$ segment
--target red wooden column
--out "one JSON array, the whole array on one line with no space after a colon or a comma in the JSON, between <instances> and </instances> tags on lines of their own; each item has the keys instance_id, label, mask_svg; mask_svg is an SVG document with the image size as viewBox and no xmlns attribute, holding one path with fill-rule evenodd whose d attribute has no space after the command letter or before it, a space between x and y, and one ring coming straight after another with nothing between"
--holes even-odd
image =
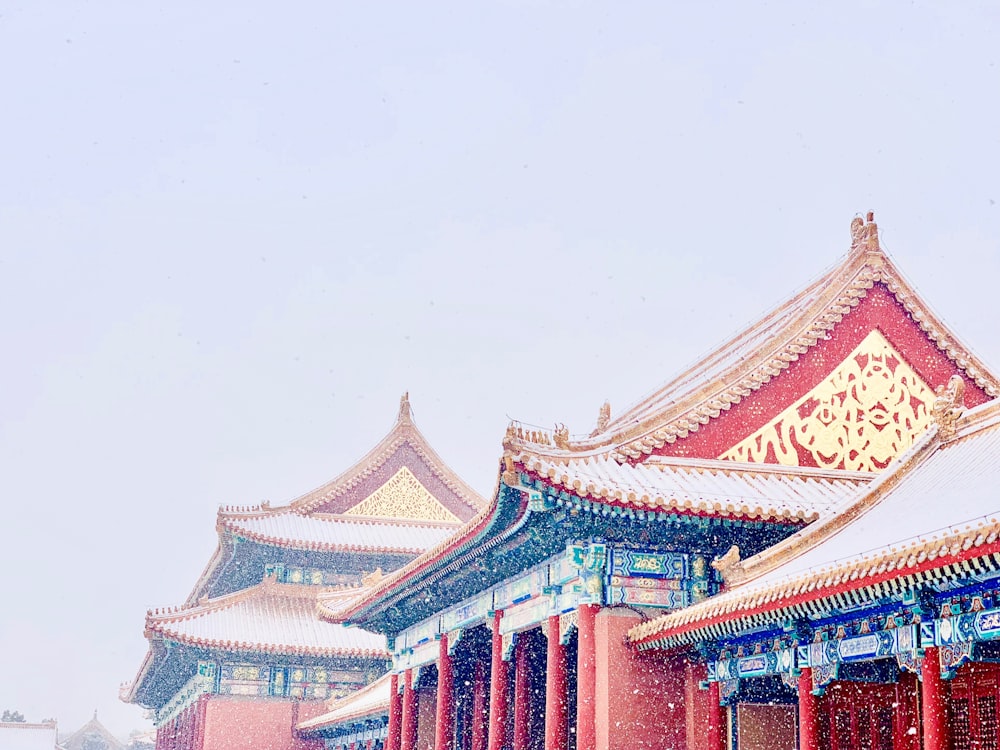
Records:
<instances>
[{"instance_id":1,"label":"red wooden column","mask_svg":"<svg viewBox=\"0 0 1000 750\"><path fill-rule=\"evenodd\" d=\"M528 656L527 642L522 639L515 647L514 717L513 750L527 750L530 739L531 679L530 667Z\"/></svg>"},{"instance_id":2,"label":"red wooden column","mask_svg":"<svg viewBox=\"0 0 1000 750\"><path fill-rule=\"evenodd\" d=\"M707 742L707 750L723 750L725 746L725 734L723 730L723 712L720 700L720 684L714 681L709 683Z\"/></svg>"},{"instance_id":3,"label":"red wooden column","mask_svg":"<svg viewBox=\"0 0 1000 750\"><path fill-rule=\"evenodd\" d=\"M799 742L799 750L819 750L819 740L818 697L812 693L812 669L807 667L802 669L798 679Z\"/></svg>"},{"instance_id":4,"label":"red wooden column","mask_svg":"<svg viewBox=\"0 0 1000 750\"><path fill-rule=\"evenodd\" d=\"M412 669L407 669L404 673L401 720L401 737L400 746L401 750L415 750L417 727L417 696L412 683Z\"/></svg>"},{"instance_id":5,"label":"red wooden column","mask_svg":"<svg viewBox=\"0 0 1000 750\"><path fill-rule=\"evenodd\" d=\"M508 665L503 659L503 650L502 637L500 633L500 624L503 612L498 610L494 615L492 642L489 709L488 750L501 750L506 742L506 731L508 711Z\"/></svg>"},{"instance_id":6,"label":"red wooden column","mask_svg":"<svg viewBox=\"0 0 1000 750\"><path fill-rule=\"evenodd\" d=\"M922 679L921 706L921 717L923 728L923 750L948 750L947 711L945 693L946 689L941 676L939 650L936 646L925 648L921 674Z\"/></svg>"},{"instance_id":7,"label":"red wooden column","mask_svg":"<svg viewBox=\"0 0 1000 750\"><path fill-rule=\"evenodd\" d=\"M448 647L448 636L446 632L440 635L439 645L437 698L436 709L435 740L434 746L435 750L452 750L453 743L454 709L453 690L454 684L452 659Z\"/></svg>"},{"instance_id":8,"label":"red wooden column","mask_svg":"<svg viewBox=\"0 0 1000 750\"><path fill-rule=\"evenodd\" d=\"M548 617L546 679L545 746L545 750L565 750L567 743L568 720L567 679L565 648L560 641L559 615Z\"/></svg>"},{"instance_id":9,"label":"red wooden column","mask_svg":"<svg viewBox=\"0 0 1000 750\"><path fill-rule=\"evenodd\" d=\"M471 750L487 750L486 698L487 694L486 673L485 666L481 661L476 663L474 670L473 685L472 707Z\"/></svg>"},{"instance_id":10,"label":"red wooden column","mask_svg":"<svg viewBox=\"0 0 1000 750\"><path fill-rule=\"evenodd\" d=\"M402 697L399 691L399 674L393 673L390 678L390 698L387 737L385 746L385 750L401 750L401 718L403 702Z\"/></svg>"},{"instance_id":11,"label":"red wooden column","mask_svg":"<svg viewBox=\"0 0 1000 750\"><path fill-rule=\"evenodd\" d=\"M596 616L601 606L595 604L583 604L578 607L578 666L577 707L577 750L596 750L596 644L595 634L596 628Z\"/></svg>"}]
</instances>

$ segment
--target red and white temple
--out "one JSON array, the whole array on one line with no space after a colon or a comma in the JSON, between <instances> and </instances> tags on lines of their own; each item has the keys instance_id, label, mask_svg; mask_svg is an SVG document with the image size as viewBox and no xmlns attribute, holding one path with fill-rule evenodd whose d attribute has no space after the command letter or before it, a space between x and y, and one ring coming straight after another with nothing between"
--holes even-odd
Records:
<instances>
[{"instance_id":1,"label":"red and white temple","mask_svg":"<svg viewBox=\"0 0 1000 750\"><path fill-rule=\"evenodd\" d=\"M383 636L388 675L296 718L295 741L335 750L655 750L788 749L935 750L1000 747L1000 513L1000 381L930 310L881 248L872 214L852 222L850 252L834 269L642 402L615 416L606 403L593 430L577 436L561 425L549 432L512 423L504 438L496 491L486 506L387 575L367 577L364 587L328 589L324 570L313 589L316 624ZM223 542L212 564L186 608L218 607L286 585L287 571L313 572L288 556L277 563L251 556L264 578L236 581L227 563L242 545ZM153 695L152 667L146 666L137 684Z\"/></svg>"}]
</instances>

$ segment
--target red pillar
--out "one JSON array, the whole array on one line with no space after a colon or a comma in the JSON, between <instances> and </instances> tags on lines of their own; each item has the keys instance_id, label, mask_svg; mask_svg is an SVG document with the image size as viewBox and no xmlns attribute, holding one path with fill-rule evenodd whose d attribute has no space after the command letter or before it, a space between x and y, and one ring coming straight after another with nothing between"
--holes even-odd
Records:
<instances>
[{"instance_id":1,"label":"red pillar","mask_svg":"<svg viewBox=\"0 0 1000 750\"><path fill-rule=\"evenodd\" d=\"M548 635L546 675L545 750L564 750L567 746L567 682L565 648L560 642L559 615L548 617Z\"/></svg>"},{"instance_id":2,"label":"red pillar","mask_svg":"<svg viewBox=\"0 0 1000 750\"><path fill-rule=\"evenodd\" d=\"M387 739L386 739L385 750L401 750L401 729L402 707L403 705L402 696L399 692L399 674L393 673L390 678L390 696Z\"/></svg>"},{"instance_id":3,"label":"red pillar","mask_svg":"<svg viewBox=\"0 0 1000 750\"><path fill-rule=\"evenodd\" d=\"M596 732L596 641L595 637L596 625L596 615L600 608L597 604L585 604L578 607L578 666L577 707L577 750L596 750L597 741Z\"/></svg>"},{"instance_id":4,"label":"red pillar","mask_svg":"<svg viewBox=\"0 0 1000 750\"><path fill-rule=\"evenodd\" d=\"M492 639L491 669L490 684L488 750L501 750L506 742L506 730L508 710L508 664L502 660L503 645L500 630L500 624L503 612L498 610L494 615Z\"/></svg>"},{"instance_id":5,"label":"red pillar","mask_svg":"<svg viewBox=\"0 0 1000 750\"><path fill-rule=\"evenodd\" d=\"M922 685L921 717L923 728L923 750L948 750L947 716L945 698L945 686L941 677L939 650L935 647L927 647L924 652L923 664L921 669Z\"/></svg>"},{"instance_id":6,"label":"red pillar","mask_svg":"<svg viewBox=\"0 0 1000 750\"><path fill-rule=\"evenodd\" d=\"M438 676L435 735L435 750L452 750L453 742L454 713L453 688L453 670L452 659L448 649L448 633L442 633L439 641Z\"/></svg>"},{"instance_id":7,"label":"red pillar","mask_svg":"<svg viewBox=\"0 0 1000 750\"><path fill-rule=\"evenodd\" d=\"M486 698L487 692L485 665L481 661L476 663L474 670L473 685L472 707L471 750L487 750Z\"/></svg>"},{"instance_id":8,"label":"red pillar","mask_svg":"<svg viewBox=\"0 0 1000 750\"><path fill-rule=\"evenodd\" d=\"M417 718L417 696L412 684L412 669L407 669L404 673L401 720L401 735L400 746L401 750L414 750L416 743Z\"/></svg>"},{"instance_id":9,"label":"red pillar","mask_svg":"<svg viewBox=\"0 0 1000 750\"><path fill-rule=\"evenodd\" d=\"M530 739L531 678L527 644L524 639L516 645L515 652L514 715L514 723L513 750L527 750Z\"/></svg>"},{"instance_id":10,"label":"red pillar","mask_svg":"<svg viewBox=\"0 0 1000 750\"><path fill-rule=\"evenodd\" d=\"M725 738L722 706L720 702L720 687L719 682L709 682L708 724L707 729L707 744L708 750L722 750L725 746L724 742Z\"/></svg>"},{"instance_id":11,"label":"red pillar","mask_svg":"<svg viewBox=\"0 0 1000 750\"><path fill-rule=\"evenodd\" d=\"M818 697L812 693L813 687L812 672L811 668L807 667L802 669L798 679L799 742L799 750L819 750L819 734Z\"/></svg>"}]
</instances>

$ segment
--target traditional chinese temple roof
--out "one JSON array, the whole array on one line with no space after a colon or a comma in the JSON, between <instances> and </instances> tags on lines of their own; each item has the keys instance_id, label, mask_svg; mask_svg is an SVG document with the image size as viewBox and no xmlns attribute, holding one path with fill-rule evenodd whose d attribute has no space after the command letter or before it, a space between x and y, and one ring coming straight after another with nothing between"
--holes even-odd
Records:
<instances>
[{"instance_id":1,"label":"traditional chinese temple roof","mask_svg":"<svg viewBox=\"0 0 1000 750\"><path fill-rule=\"evenodd\" d=\"M642 465L621 464L603 457L582 458L568 463L548 462L540 457L527 457L522 465L509 456L493 503L454 535L363 591L353 601L338 600L334 606L320 597L320 614L334 621L359 624L377 629L380 616L392 608L414 618L420 608L415 601L402 607L399 603L435 586L434 601L441 607L460 596L459 577L470 576L481 588L499 580L508 558L517 558L523 568L559 547L558 535L579 535L591 518L617 526L626 534L644 529L650 534L659 525L666 536L675 533L668 524L707 521L757 524L760 544L773 543L805 523L836 512L872 475L858 472L797 469L759 464L740 464L728 461L659 458ZM524 482L551 495L556 507L533 510L523 497L530 491ZM559 505L570 511L572 520L555 518ZM775 538L759 527L767 525L777 529ZM517 555L504 557L502 550L516 549ZM449 583L444 588L439 584L447 576Z\"/></svg>"},{"instance_id":2,"label":"traditional chinese temple roof","mask_svg":"<svg viewBox=\"0 0 1000 750\"><path fill-rule=\"evenodd\" d=\"M629 639L641 647L679 645L822 610L870 601L884 594L934 582L940 573L970 565L977 570L1000 565L1000 402L994 400L964 414L955 424L934 425L916 445L854 498L848 509L807 527L768 550L735 565L724 574L736 584L728 591L689 607L639 625L630 632Z\"/></svg>"},{"instance_id":3,"label":"traditional chinese temple roof","mask_svg":"<svg viewBox=\"0 0 1000 750\"><path fill-rule=\"evenodd\" d=\"M352 467L333 480L285 505L227 506L220 508L217 523L219 546L188 598L189 605L206 595L217 596L246 586L250 568L263 570L265 562L289 561L299 565L331 565L330 553L374 556L370 565L354 560L369 572L376 567L395 568L413 556L439 543L485 505L485 501L449 468L427 442L414 423L408 395L403 395L395 424L382 441ZM238 555L253 556L253 551L238 549L240 541L266 546L269 552L258 551L253 560L234 561Z\"/></svg>"},{"instance_id":4,"label":"traditional chinese temple roof","mask_svg":"<svg viewBox=\"0 0 1000 750\"><path fill-rule=\"evenodd\" d=\"M358 629L320 620L317 609L317 598L324 595L332 598L356 596L356 589L280 583L269 576L255 586L213 599L202 599L197 604L147 611L145 632L150 648L134 681L123 685L119 695L123 701L149 707L159 705L175 688L187 678L182 675L210 652L238 653L251 656L270 654L284 656L381 660L388 658L384 637ZM177 664L169 666L172 658Z\"/></svg>"},{"instance_id":5,"label":"traditional chinese temple roof","mask_svg":"<svg viewBox=\"0 0 1000 750\"><path fill-rule=\"evenodd\" d=\"M311 735L333 727L363 722L366 719L384 716L388 714L391 695L391 674L386 674L371 684L345 697L331 703L327 712L299 724L296 729L301 733Z\"/></svg>"},{"instance_id":6,"label":"traditional chinese temple roof","mask_svg":"<svg viewBox=\"0 0 1000 750\"><path fill-rule=\"evenodd\" d=\"M414 424L408 394L403 394L397 421L385 438L352 467L333 480L293 501L288 508L304 515L319 513L376 516L385 518L459 523L469 520L484 504L484 500L445 464Z\"/></svg>"},{"instance_id":7,"label":"traditional chinese temple roof","mask_svg":"<svg viewBox=\"0 0 1000 750\"><path fill-rule=\"evenodd\" d=\"M320 586L278 583L270 578L254 587L194 605L153 611L146 615L146 637L161 636L174 642L207 649L293 655L382 657L386 655L384 638L359 629L345 627L320 620L316 613L316 599L322 593L331 591Z\"/></svg>"},{"instance_id":8,"label":"traditional chinese temple roof","mask_svg":"<svg viewBox=\"0 0 1000 750\"><path fill-rule=\"evenodd\" d=\"M104 750L121 750L125 749L125 744L119 741L98 719L96 710L92 719L67 738L61 744L63 750L89 750L102 747L102 741Z\"/></svg>"},{"instance_id":9,"label":"traditional chinese temple roof","mask_svg":"<svg viewBox=\"0 0 1000 750\"><path fill-rule=\"evenodd\" d=\"M220 512L218 526L242 538L271 545L312 550L358 552L388 552L416 555L436 545L455 531L457 523L410 520L397 520L374 517L323 514L303 515L289 508L278 510L249 510L245 512Z\"/></svg>"},{"instance_id":10,"label":"traditional chinese temple roof","mask_svg":"<svg viewBox=\"0 0 1000 750\"><path fill-rule=\"evenodd\" d=\"M655 457L642 464L620 464L607 456L588 458L567 462L524 453L513 456L514 464L556 486L564 488L580 498L590 498L597 502L657 511L678 512L771 520L811 521L834 510L854 488L871 478L866 473L798 468L793 470L778 466L715 460L682 459Z\"/></svg>"},{"instance_id":11,"label":"traditional chinese temple roof","mask_svg":"<svg viewBox=\"0 0 1000 750\"><path fill-rule=\"evenodd\" d=\"M566 427L560 427L553 433L514 426L508 431L507 447L515 453L532 453L554 460L571 460L574 456L607 454L620 462L636 462L656 453L797 464L791 449L776 439L769 455L761 445L759 431L768 421L798 418L793 412L803 410L802 396L820 387L836 362L882 360L894 371L902 361L899 378L914 400L926 406L926 393L958 372L968 381L967 406L975 406L1000 393L1000 381L947 327L913 289L879 245L877 228L870 213L866 221L858 217L851 225L852 248L842 262L765 317L635 405L612 419L608 404L602 410L596 430L588 436L571 438ZM817 454L818 466L880 470L893 456L890 452L866 462L866 456ZM913 424L893 449L906 449L925 424ZM912 419L918 423L925 414L918 404ZM813 393L813 400L823 401L824 393ZM854 373L838 373L846 382ZM726 430L715 423L726 422Z\"/></svg>"}]
</instances>

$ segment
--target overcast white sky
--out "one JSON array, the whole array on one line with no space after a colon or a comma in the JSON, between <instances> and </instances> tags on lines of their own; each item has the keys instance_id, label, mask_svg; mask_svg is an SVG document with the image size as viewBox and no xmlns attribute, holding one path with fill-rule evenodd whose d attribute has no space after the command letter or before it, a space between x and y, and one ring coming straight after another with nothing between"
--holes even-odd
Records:
<instances>
[{"instance_id":1,"label":"overcast white sky","mask_svg":"<svg viewBox=\"0 0 1000 750\"><path fill-rule=\"evenodd\" d=\"M885 246L933 306L987 362L1000 365L996 307L1000 269L1000 6L992 2L727 2L260 3L8 2L0 1L0 559L0 704L74 730L94 711L118 734L143 725L141 710L118 703L117 684L134 676L147 647L141 633L146 607L181 604L214 549L217 504L287 501L344 470L391 427L401 391L409 390L418 424L448 462L484 494L492 490L507 414L545 426L564 420L575 433L589 431L605 398L619 411L838 260L848 247L853 214L874 208Z\"/></svg>"}]
</instances>

